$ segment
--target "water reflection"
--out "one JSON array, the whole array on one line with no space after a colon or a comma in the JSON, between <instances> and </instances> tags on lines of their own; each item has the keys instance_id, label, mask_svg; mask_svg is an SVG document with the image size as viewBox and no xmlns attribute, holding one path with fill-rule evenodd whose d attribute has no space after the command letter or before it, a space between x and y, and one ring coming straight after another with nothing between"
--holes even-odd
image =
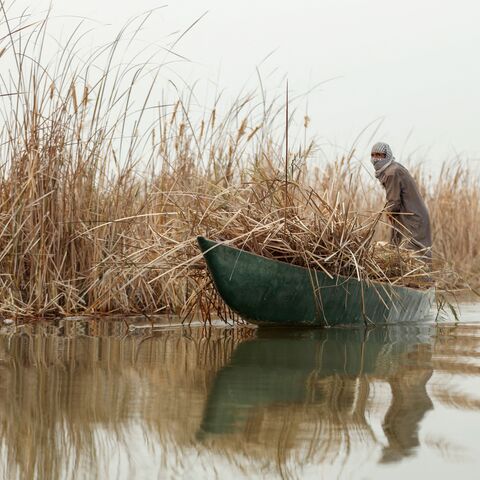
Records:
<instances>
[{"instance_id":1,"label":"water reflection","mask_svg":"<svg viewBox=\"0 0 480 480\"><path fill-rule=\"evenodd\" d=\"M388 462L410 455L418 444L418 426L423 417L433 406L425 387L432 374L432 338L429 328L407 327L402 329L348 330L259 331L256 339L237 346L230 362L217 375L209 396L199 436L203 438L207 434L224 434L238 432L252 436L254 430L261 431L265 422L270 422L268 435L282 436L285 420L276 423L280 430L276 432L271 418L272 409L276 414L276 420L282 417L291 418L290 440L308 436L309 450L314 451L317 458L325 458L338 453L342 443L350 442L352 435L365 442L376 440L366 418L372 382L389 382L392 396L389 408L384 417L382 425L387 442L381 461ZM293 421L300 411L301 417Z\"/></svg>"},{"instance_id":2,"label":"water reflection","mask_svg":"<svg viewBox=\"0 0 480 480\"><path fill-rule=\"evenodd\" d=\"M109 478L118 474L109 462L113 459L123 470L123 463L143 459L145 453L133 451L140 444L143 450L147 444L172 446L168 439L171 435L177 444L186 444L197 427L208 385L217 369L225 363L238 341L250 333L231 330L178 329L158 332L125 335L125 324L97 321L89 324L81 322L64 322L57 327L26 326L11 334L0 336L0 425L3 478ZM149 436L147 442L132 440L132 434ZM127 471L118 473L120 478L128 478ZM115 458L120 453L133 458Z\"/></svg>"},{"instance_id":3,"label":"water reflection","mask_svg":"<svg viewBox=\"0 0 480 480\"><path fill-rule=\"evenodd\" d=\"M262 331L250 329L208 328L139 329L129 333L123 322L94 321L89 323L63 321L56 325L10 327L0 335L0 477L7 478L163 478L261 477L306 478L321 474L347 477L362 467L367 477L385 476L385 469L413 464L435 453L438 468L444 468L451 452L462 452L462 466L469 465L465 458L478 458L476 443L468 437L468 427L479 426L480 332L479 326L383 328L371 330ZM442 431L453 426L470 414L459 445L457 436Z\"/></svg>"}]
</instances>

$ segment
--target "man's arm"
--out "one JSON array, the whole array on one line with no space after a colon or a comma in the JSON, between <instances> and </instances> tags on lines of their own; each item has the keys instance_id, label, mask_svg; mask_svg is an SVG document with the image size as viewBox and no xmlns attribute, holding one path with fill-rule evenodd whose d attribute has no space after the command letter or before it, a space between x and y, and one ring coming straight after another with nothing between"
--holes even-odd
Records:
<instances>
[{"instance_id":1,"label":"man's arm","mask_svg":"<svg viewBox=\"0 0 480 480\"><path fill-rule=\"evenodd\" d=\"M387 203L386 208L389 213L393 214L397 213L401 211L401 182L400 175L397 171L391 175L386 176L384 180L384 185L386 192L386 197Z\"/></svg>"},{"instance_id":2,"label":"man's arm","mask_svg":"<svg viewBox=\"0 0 480 480\"><path fill-rule=\"evenodd\" d=\"M391 234L391 243L397 244L399 240L399 234L397 230L400 226L398 222L397 214L401 211L401 182L399 173L397 171L391 175L386 176L383 183L386 193L386 210L387 210L389 219L392 225Z\"/></svg>"}]
</instances>

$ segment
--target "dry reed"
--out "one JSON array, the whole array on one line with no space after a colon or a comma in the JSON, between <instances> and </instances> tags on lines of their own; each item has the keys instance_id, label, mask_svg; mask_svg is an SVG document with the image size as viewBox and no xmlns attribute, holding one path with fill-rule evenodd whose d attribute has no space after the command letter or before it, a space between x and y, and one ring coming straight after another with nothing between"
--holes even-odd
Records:
<instances>
[{"instance_id":1,"label":"dry reed","mask_svg":"<svg viewBox=\"0 0 480 480\"><path fill-rule=\"evenodd\" d=\"M79 313L174 313L208 319L215 312L226 318L229 314L212 289L194 241L197 234L230 240L233 244L270 257L357 278L417 285L423 274L421 264L406 251L379 247L376 242L386 226L380 215L383 202L378 186L374 190L368 179L351 181L355 168L348 157L315 168L309 161L316 149L313 141L290 149L291 164L287 170L287 183L283 185L285 137L277 128L284 106L275 101L258 104L254 95L241 97L227 110L219 102L201 117L192 113L191 94L159 106L155 92L160 65L146 87L148 63L117 62L123 36L79 62L75 45L81 34L75 32L53 62L41 63L47 23L13 25L4 17L3 58L10 60L15 69L0 77L6 95L1 98L0 108L4 121L0 143L0 271L0 314L4 316L46 316ZM474 220L479 212L478 179L467 171L450 169L436 181L419 180L432 210L435 241L439 254L465 270L464 279L478 271L480 231ZM457 274L442 278L451 287L462 286ZM145 91L139 110L132 100Z\"/></svg>"}]
</instances>

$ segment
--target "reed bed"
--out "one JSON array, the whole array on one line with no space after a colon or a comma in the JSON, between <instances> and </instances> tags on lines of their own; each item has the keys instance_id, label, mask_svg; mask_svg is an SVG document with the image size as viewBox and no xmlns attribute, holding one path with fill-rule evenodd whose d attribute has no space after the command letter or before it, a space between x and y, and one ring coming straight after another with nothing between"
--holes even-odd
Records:
<instances>
[{"instance_id":1,"label":"reed bed","mask_svg":"<svg viewBox=\"0 0 480 480\"><path fill-rule=\"evenodd\" d=\"M377 244L387 234L381 189L364 172L352 154L327 164L317 162L315 141L292 142L285 155L284 108L283 100L261 101L255 93L239 97L228 109L219 99L211 109L198 109L192 93L169 92L173 102L158 101L162 64L152 71L151 62L138 65L125 59L122 35L81 61L75 48L78 31L50 62L42 59L47 22L24 26L3 20L2 58L11 63L12 70L0 77L3 95L0 99L3 127L0 133L0 315L7 317L106 313L179 314L186 317L232 316L216 296L195 243L196 234L206 235L272 258L355 278L419 286L426 275L422 262L408 251ZM475 220L480 212L479 179L463 168L448 167L439 180L426 179L416 172L432 213L436 260L433 277L447 288L462 287L479 272L480 231ZM442 258L451 261L454 268L446 270Z\"/></svg>"}]
</instances>

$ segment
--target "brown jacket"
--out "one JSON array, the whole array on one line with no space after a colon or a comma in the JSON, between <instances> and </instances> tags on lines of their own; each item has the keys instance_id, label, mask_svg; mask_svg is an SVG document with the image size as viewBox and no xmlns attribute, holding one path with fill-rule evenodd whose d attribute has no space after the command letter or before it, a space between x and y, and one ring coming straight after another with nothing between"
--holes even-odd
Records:
<instances>
[{"instance_id":1,"label":"brown jacket","mask_svg":"<svg viewBox=\"0 0 480 480\"><path fill-rule=\"evenodd\" d=\"M432 243L430 220L428 211L419 191L416 182L406 168L394 161L385 171L380 174L379 179L386 191L387 209L391 214L393 228L391 234L391 243L398 245L404 238L408 239L411 248L418 250L431 247Z\"/></svg>"}]
</instances>

